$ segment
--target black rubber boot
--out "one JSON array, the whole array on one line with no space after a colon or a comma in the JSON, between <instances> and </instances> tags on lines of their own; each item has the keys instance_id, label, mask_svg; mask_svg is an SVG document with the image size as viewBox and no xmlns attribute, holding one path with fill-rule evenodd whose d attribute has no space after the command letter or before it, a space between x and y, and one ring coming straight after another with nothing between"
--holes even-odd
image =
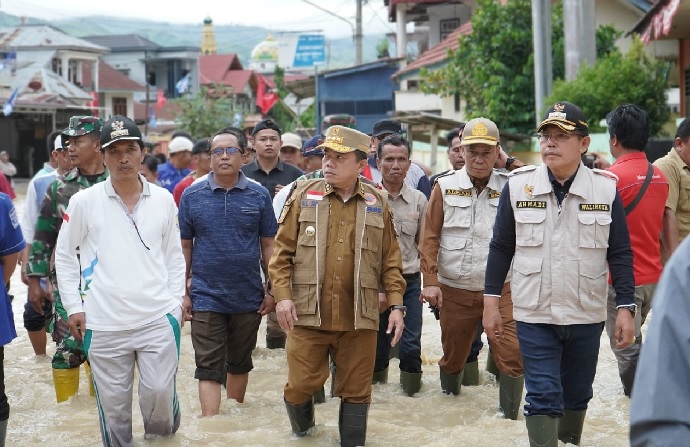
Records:
<instances>
[{"instance_id":1,"label":"black rubber boot","mask_svg":"<svg viewBox=\"0 0 690 447\"><path fill-rule=\"evenodd\" d=\"M388 368L386 368L380 371L374 371L372 378L372 384L382 383L383 384L387 383L388 373Z\"/></svg>"},{"instance_id":2,"label":"black rubber boot","mask_svg":"<svg viewBox=\"0 0 690 447\"><path fill-rule=\"evenodd\" d=\"M334 362L331 360L329 368L330 369L331 383L330 390L330 394L331 398L335 397L335 383L337 368Z\"/></svg>"},{"instance_id":3,"label":"black rubber boot","mask_svg":"<svg viewBox=\"0 0 690 447\"><path fill-rule=\"evenodd\" d=\"M339 417L339 429L341 441L341 447L351 447L364 446L366 440L367 420L369 404L346 403L341 401Z\"/></svg>"},{"instance_id":4,"label":"black rubber boot","mask_svg":"<svg viewBox=\"0 0 690 447\"><path fill-rule=\"evenodd\" d=\"M325 403L325 391L323 386L313 394L313 400L314 404L318 404Z\"/></svg>"},{"instance_id":5,"label":"black rubber boot","mask_svg":"<svg viewBox=\"0 0 690 447\"><path fill-rule=\"evenodd\" d=\"M269 349L283 349L285 348L286 338L284 337L270 337L266 336L266 347Z\"/></svg>"},{"instance_id":6,"label":"black rubber boot","mask_svg":"<svg viewBox=\"0 0 690 447\"><path fill-rule=\"evenodd\" d=\"M451 374L447 373L441 368L439 368L441 387L443 393L449 395L458 395L460 391L463 372L462 371L458 374Z\"/></svg>"},{"instance_id":7,"label":"black rubber boot","mask_svg":"<svg viewBox=\"0 0 690 447\"><path fill-rule=\"evenodd\" d=\"M560 421L558 431L558 439L566 444L571 443L569 444L579 445L580 443L584 422L586 414L586 410L577 411L569 410L565 410L564 414Z\"/></svg>"},{"instance_id":8,"label":"black rubber boot","mask_svg":"<svg viewBox=\"0 0 690 447\"><path fill-rule=\"evenodd\" d=\"M5 447L5 443L7 431L8 419L6 420L0 421L0 447Z\"/></svg>"},{"instance_id":9,"label":"black rubber boot","mask_svg":"<svg viewBox=\"0 0 690 447\"><path fill-rule=\"evenodd\" d=\"M526 423L530 446L531 447L558 447L558 431L559 419L544 415L537 415L526 417Z\"/></svg>"},{"instance_id":10,"label":"black rubber boot","mask_svg":"<svg viewBox=\"0 0 690 447\"><path fill-rule=\"evenodd\" d=\"M478 361L476 360L470 363L466 363L463 369L462 386L479 386L479 378Z\"/></svg>"},{"instance_id":11,"label":"black rubber boot","mask_svg":"<svg viewBox=\"0 0 690 447\"><path fill-rule=\"evenodd\" d=\"M405 392L407 396L411 397L421 389L421 383L422 373L411 373L403 371L400 371L400 383L404 392Z\"/></svg>"},{"instance_id":12,"label":"black rubber boot","mask_svg":"<svg viewBox=\"0 0 690 447\"><path fill-rule=\"evenodd\" d=\"M293 433L301 437L307 435L310 428L314 427L315 423L314 412L314 405L312 399L300 405L292 405L285 401L287 411L290 421Z\"/></svg>"},{"instance_id":13,"label":"black rubber boot","mask_svg":"<svg viewBox=\"0 0 690 447\"><path fill-rule=\"evenodd\" d=\"M506 419L517 420L520 410L524 384L524 375L513 377L503 374L500 382L499 383L499 403L500 407L503 412Z\"/></svg>"}]
</instances>

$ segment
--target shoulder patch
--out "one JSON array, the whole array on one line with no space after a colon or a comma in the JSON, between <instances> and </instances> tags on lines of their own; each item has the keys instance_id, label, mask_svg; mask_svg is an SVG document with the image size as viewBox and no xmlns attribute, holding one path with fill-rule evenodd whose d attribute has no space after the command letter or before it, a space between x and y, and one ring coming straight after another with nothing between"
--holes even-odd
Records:
<instances>
[{"instance_id":1,"label":"shoulder patch","mask_svg":"<svg viewBox=\"0 0 690 447\"><path fill-rule=\"evenodd\" d=\"M596 168L592 168L591 170L595 173L601 175L617 182L619 179L617 175L612 172L609 171Z\"/></svg>"},{"instance_id":2,"label":"shoulder patch","mask_svg":"<svg viewBox=\"0 0 690 447\"><path fill-rule=\"evenodd\" d=\"M506 177L510 176L510 172L503 170L493 168L493 173L499 176Z\"/></svg>"},{"instance_id":3,"label":"shoulder patch","mask_svg":"<svg viewBox=\"0 0 690 447\"><path fill-rule=\"evenodd\" d=\"M457 170L451 169L447 171L447 172L439 174L436 178L437 181L440 178L454 174L456 171Z\"/></svg>"},{"instance_id":4,"label":"shoulder patch","mask_svg":"<svg viewBox=\"0 0 690 447\"><path fill-rule=\"evenodd\" d=\"M529 172L536 170L537 166L533 165L527 165L522 167L521 167L514 170L509 173L508 172L508 176L512 176L517 175L524 173Z\"/></svg>"}]
</instances>

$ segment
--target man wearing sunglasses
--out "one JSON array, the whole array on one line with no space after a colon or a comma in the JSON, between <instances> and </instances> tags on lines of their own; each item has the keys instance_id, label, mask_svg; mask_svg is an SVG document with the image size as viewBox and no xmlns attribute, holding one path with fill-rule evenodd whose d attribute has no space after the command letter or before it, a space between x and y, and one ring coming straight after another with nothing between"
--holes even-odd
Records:
<instances>
[{"instance_id":1,"label":"man wearing sunglasses","mask_svg":"<svg viewBox=\"0 0 690 447\"><path fill-rule=\"evenodd\" d=\"M196 365L195 378L199 380L199 397L203 417L218 414L221 400L221 385L226 385L226 397L243 403L248 381L249 372L253 369L252 352L256 344L258 330L262 317L274 309L274 298L270 288L264 289L260 269L261 260L267 265L273 250L273 239L278 229L270 196L266 188L248 178L241 170L247 150L246 137L240 129L229 127L217 132L209 141L212 171L206 178L191 185L183 192L179 207L179 220L183 251L186 262L188 289L184 301L186 312L191 312L192 336ZM227 272L230 265L233 271Z\"/></svg>"}]
</instances>

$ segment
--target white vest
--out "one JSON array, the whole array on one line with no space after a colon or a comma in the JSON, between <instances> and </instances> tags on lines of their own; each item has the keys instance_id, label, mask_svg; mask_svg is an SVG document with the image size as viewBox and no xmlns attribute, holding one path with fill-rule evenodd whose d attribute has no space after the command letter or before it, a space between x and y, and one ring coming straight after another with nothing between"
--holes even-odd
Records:
<instances>
[{"instance_id":1,"label":"white vest","mask_svg":"<svg viewBox=\"0 0 690 447\"><path fill-rule=\"evenodd\" d=\"M515 319L522 322L564 325L597 323L606 320L607 280L607 254L611 217L611 210L616 194L616 176L606 171L590 170L581 164L566 197L562 202L560 210L545 165L520 168L509 175L510 199L515 219L516 242L511 287Z\"/></svg>"},{"instance_id":2,"label":"white vest","mask_svg":"<svg viewBox=\"0 0 690 447\"><path fill-rule=\"evenodd\" d=\"M480 291L484 289L484 282L489 246L492 237L497 208L502 189L508 180L506 174L494 170L486 186L478 196L464 166L462 169L438 178L437 182L442 192L444 209L444 219L437 264L438 270L438 281L445 285L471 291Z\"/></svg>"}]
</instances>

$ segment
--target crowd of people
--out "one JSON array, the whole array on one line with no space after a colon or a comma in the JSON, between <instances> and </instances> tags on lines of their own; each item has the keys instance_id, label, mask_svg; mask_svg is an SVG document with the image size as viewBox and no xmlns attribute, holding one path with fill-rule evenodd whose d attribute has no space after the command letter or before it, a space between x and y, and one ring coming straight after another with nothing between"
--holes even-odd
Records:
<instances>
[{"instance_id":1,"label":"crowd of people","mask_svg":"<svg viewBox=\"0 0 690 447\"><path fill-rule=\"evenodd\" d=\"M308 437L316 423L315 405L326 400L324 384L331 377L330 397L339 397L339 440L343 447L364 446L374 383L387 383L391 356L398 356L401 392L412 398L423 385L421 342L424 305L428 305L439 320L443 356L439 361L440 393L457 397L463 387L479 384L477 358L485 332L498 383L497 406L507 420L523 414L531 447L557 447L559 442L580 445L604 328L617 361L623 394L631 398L631 441L633 445L681 445L688 427L682 403L671 405L689 368L673 346L686 353L683 292L690 270L687 260L688 243L680 244L690 230L690 118L681 122L669 154L651 164L644 153L651 132L648 114L637 105L620 105L607 116L612 163L606 170L586 168L582 161L591 143L586 115L578 106L563 100L549 107L536 131L543 164L529 166L503 151L498 124L487 118L476 118L447 133L449 170L429 178L424 167L412 160L412 149L399 122L383 119L368 133L337 125L305 141L268 118L247 129L228 127L198 139L179 130L166 147L146 143L137 125L126 116L76 116L48 137L50 160L29 183L20 221L8 195L0 192L0 263L6 285L18 263L28 291L22 320L36 355L46 355L47 333L56 346L51 362L57 403L77 395L82 363L96 400L103 446L132 446L132 394L136 367L145 436L172 436L183 422L176 387L182 325L190 321L201 417L218 415L223 397L244 402L260 323L266 316L266 348L284 349L287 367L283 398L292 433ZM5 289L0 314L0 346L16 338L9 297ZM4 446L9 413L2 371L0 394L0 446ZM655 311L646 345L642 348L642 327L652 307Z\"/></svg>"}]
</instances>

